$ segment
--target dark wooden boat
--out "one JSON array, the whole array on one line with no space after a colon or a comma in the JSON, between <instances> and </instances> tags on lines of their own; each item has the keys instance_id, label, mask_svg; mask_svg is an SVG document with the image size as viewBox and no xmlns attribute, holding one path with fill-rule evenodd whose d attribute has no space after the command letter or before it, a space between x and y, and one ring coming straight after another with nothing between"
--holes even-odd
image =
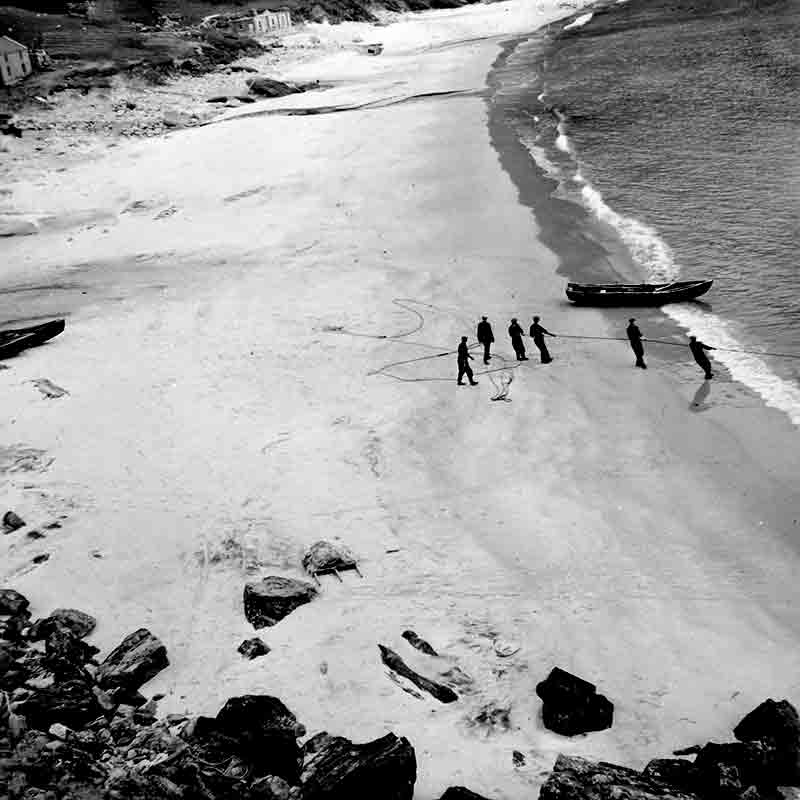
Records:
<instances>
[{"instance_id":1,"label":"dark wooden boat","mask_svg":"<svg viewBox=\"0 0 800 800\"><path fill-rule=\"evenodd\" d=\"M600 306L655 306L671 303L692 300L706 293L713 284L713 280L699 280L657 284L588 284L568 283L566 293L569 300L577 304Z\"/></svg>"},{"instance_id":2,"label":"dark wooden boat","mask_svg":"<svg viewBox=\"0 0 800 800\"><path fill-rule=\"evenodd\" d=\"M65 320L60 319L29 327L0 331L0 359L15 355L25 348L39 345L48 340L60 334L65 328Z\"/></svg>"}]
</instances>

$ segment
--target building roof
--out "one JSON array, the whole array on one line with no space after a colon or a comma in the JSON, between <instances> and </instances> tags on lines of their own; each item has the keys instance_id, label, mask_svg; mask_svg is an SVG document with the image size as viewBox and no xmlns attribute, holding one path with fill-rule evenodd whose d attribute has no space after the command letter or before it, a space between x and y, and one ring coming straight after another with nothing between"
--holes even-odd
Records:
<instances>
[{"instance_id":1,"label":"building roof","mask_svg":"<svg viewBox=\"0 0 800 800\"><path fill-rule=\"evenodd\" d=\"M14 53L21 51L26 51L27 47L7 36L0 36L0 54Z\"/></svg>"}]
</instances>

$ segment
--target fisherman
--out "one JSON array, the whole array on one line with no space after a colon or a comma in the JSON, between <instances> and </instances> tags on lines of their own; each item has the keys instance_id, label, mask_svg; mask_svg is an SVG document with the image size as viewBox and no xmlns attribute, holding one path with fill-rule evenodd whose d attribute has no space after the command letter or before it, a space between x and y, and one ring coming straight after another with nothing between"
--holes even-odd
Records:
<instances>
[{"instance_id":1,"label":"fisherman","mask_svg":"<svg viewBox=\"0 0 800 800\"><path fill-rule=\"evenodd\" d=\"M525 346L523 342L523 338L524 334L522 329L519 325L516 318L512 318L508 331L514 351L515 351L517 360L522 361L527 359Z\"/></svg>"},{"instance_id":2,"label":"fisherman","mask_svg":"<svg viewBox=\"0 0 800 800\"><path fill-rule=\"evenodd\" d=\"M689 347L696 362L704 371L706 380L712 379L713 375L710 362L704 351L707 350L715 350L716 348L707 345L700 341L694 336L690 336L690 340Z\"/></svg>"},{"instance_id":3,"label":"fisherman","mask_svg":"<svg viewBox=\"0 0 800 800\"><path fill-rule=\"evenodd\" d=\"M643 358L644 354L644 350L642 342L643 340L642 334L639 328L635 323L635 318L630 318L626 331L632 349L636 357L636 361L635 366L643 369L647 368Z\"/></svg>"},{"instance_id":4,"label":"fisherman","mask_svg":"<svg viewBox=\"0 0 800 800\"><path fill-rule=\"evenodd\" d=\"M486 316L482 316L481 321L477 327L477 339L479 343L483 344L484 349L483 360L485 365L488 365L491 358L490 351L491 344L494 342L493 332L490 324Z\"/></svg>"},{"instance_id":5,"label":"fisherman","mask_svg":"<svg viewBox=\"0 0 800 800\"><path fill-rule=\"evenodd\" d=\"M472 370L468 362L472 357L469 352L467 344L467 337L462 335L461 341L458 347L458 385L464 385L462 380L465 374L468 378L471 386L479 384L474 380Z\"/></svg>"},{"instance_id":6,"label":"fisherman","mask_svg":"<svg viewBox=\"0 0 800 800\"><path fill-rule=\"evenodd\" d=\"M539 324L540 316L533 316L533 323L530 328L530 336L539 350L541 358L541 363L545 364L553 362L545 343L544 336L547 335L552 337L556 336Z\"/></svg>"}]
</instances>

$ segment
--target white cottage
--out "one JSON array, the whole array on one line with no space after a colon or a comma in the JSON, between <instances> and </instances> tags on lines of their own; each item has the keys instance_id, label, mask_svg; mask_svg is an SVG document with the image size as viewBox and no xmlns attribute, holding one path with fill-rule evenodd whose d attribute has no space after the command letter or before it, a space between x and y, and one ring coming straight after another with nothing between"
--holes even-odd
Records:
<instances>
[{"instance_id":1,"label":"white cottage","mask_svg":"<svg viewBox=\"0 0 800 800\"><path fill-rule=\"evenodd\" d=\"M32 66L28 48L7 36L0 36L0 85L12 85L32 73Z\"/></svg>"}]
</instances>

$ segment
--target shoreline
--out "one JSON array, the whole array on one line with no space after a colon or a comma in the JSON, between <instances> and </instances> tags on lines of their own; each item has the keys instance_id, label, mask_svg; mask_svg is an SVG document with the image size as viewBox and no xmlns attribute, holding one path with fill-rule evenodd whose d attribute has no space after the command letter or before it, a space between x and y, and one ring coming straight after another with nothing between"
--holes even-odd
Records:
<instances>
[{"instance_id":1,"label":"shoreline","mask_svg":"<svg viewBox=\"0 0 800 800\"><path fill-rule=\"evenodd\" d=\"M418 800L430 800L457 782L499 800L513 800L537 790L559 751L637 765L678 746L727 734L734 722L766 696L797 696L799 636L793 608L798 561L790 513L796 461L777 416L739 400L699 415L687 411L697 378L654 355L654 370L634 371L628 348L553 340L554 365L515 368L504 331L507 318L540 312L550 330L566 330L576 311L565 304L557 256L539 240L539 226L520 194L534 168L517 153L518 176L503 171L514 155L494 152L485 98L467 95L330 115L264 116L184 131L132 147L22 194L28 208L106 210L114 224L49 232L8 244L26 278L67 270L65 284L79 302L63 335L0 373L12 412L2 426L6 498L29 521L64 512L62 528L38 542L2 536L3 578L31 598L42 614L61 604L97 612L103 622L91 640L104 650L144 624L166 643L172 664L145 691L164 694L163 712L211 711L232 694L253 691L277 695L307 726L363 741L392 729L416 746L419 764ZM482 88L500 47L496 41L464 41L477 32L514 36L536 15L519 2L424 15L383 29L386 57L365 62L338 55L323 67L343 83L331 92L296 97L297 106ZM319 538L339 540L358 553L364 578L324 584L322 595L265 634L273 652L253 663L241 661L235 646L252 631L241 614L241 586L255 575L301 575L298 553ZM567 740L543 729L533 688L555 664L592 680L618 707L613 729ZM456 344L485 312L495 325L497 362L513 376L509 403L493 403L490 377L476 370L479 388L455 388L454 362L440 359L400 367L399 381L373 374L381 365ZM416 699L385 678L376 644L395 647L409 626L443 653L436 667L417 665L458 686L461 701L445 707ZM71 393L57 400L39 399L29 381L46 376ZM609 317L589 309L580 318L591 332L609 330ZM502 660L493 649L498 639L520 642L520 653ZM419 330L398 340L369 338L410 331L422 318ZM524 770L512 767L514 748L528 758ZM42 452L17 470L24 448ZM407 297L419 315L391 303ZM45 564L30 566L40 551L52 555ZM303 80L316 63L287 76Z\"/></svg>"}]
</instances>

